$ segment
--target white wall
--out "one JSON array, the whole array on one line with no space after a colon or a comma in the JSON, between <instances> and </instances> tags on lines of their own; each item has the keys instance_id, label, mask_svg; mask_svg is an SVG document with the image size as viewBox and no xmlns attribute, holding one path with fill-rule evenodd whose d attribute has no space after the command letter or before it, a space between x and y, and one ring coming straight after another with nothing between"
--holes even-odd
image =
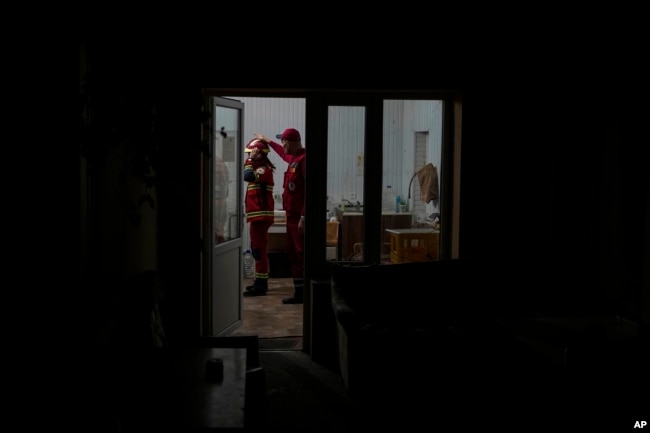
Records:
<instances>
[{"instance_id":1,"label":"white wall","mask_svg":"<svg viewBox=\"0 0 650 433\"><path fill-rule=\"evenodd\" d=\"M358 201L363 203L363 190L364 170L363 165L365 157L364 152L364 133L365 107L354 107L343 106L339 107L330 107L328 114L328 139L327 186L328 197L333 204L341 203L343 197L353 202ZM349 193L354 193L357 198L351 198Z\"/></svg>"},{"instance_id":2,"label":"white wall","mask_svg":"<svg viewBox=\"0 0 650 433\"><path fill-rule=\"evenodd\" d=\"M439 177L441 176L442 114L442 101L388 100L384 103L383 136L384 161L383 168L382 191L390 184L393 196L398 195L405 200L409 195L409 186L412 176L425 164L416 164L415 145L415 136L418 132L427 134L428 139L424 153L424 160L431 163L438 168ZM355 202L350 196L351 192L363 204L363 187L364 175L362 166L364 157L364 139L363 134L365 115L364 107L332 107L328 117L328 154L327 187L328 195L334 203L339 203L345 198ZM434 201L420 206L426 210L426 215L439 211L439 201ZM411 192L412 202L421 199Z\"/></svg>"},{"instance_id":3,"label":"white wall","mask_svg":"<svg viewBox=\"0 0 650 433\"><path fill-rule=\"evenodd\" d=\"M308 148L308 138L305 133L305 100L301 98L277 98L255 97L231 97L228 99L235 99L244 103L243 140L244 145L254 138L254 133L261 133L277 142L275 135L280 133L287 128L296 128L301 134L303 147ZM276 167L274 175L274 192L276 209L282 209L281 199L283 180L287 165L275 152L271 151L268 157ZM250 244L249 229L248 224L244 224L243 238L244 249L249 248ZM243 194L245 194L245 182L241 180Z\"/></svg>"},{"instance_id":4,"label":"white wall","mask_svg":"<svg viewBox=\"0 0 650 433\"><path fill-rule=\"evenodd\" d=\"M407 101L385 101L384 130L390 127L395 118L401 118L402 138L401 146L393 142L393 150L385 140L384 153L384 166L393 166L392 160L396 160L397 173L391 179L397 187L397 193L404 197L408 197L408 190L411 177L423 166L415 166L415 138L416 132L426 132L428 138L425 151L425 164L431 162L437 169L440 180L442 173L442 101L436 100L411 100ZM439 211L440 207L439 199L424 205L426 216ZM413 187L412 185L411 200L415 204L423 205L421 199L417 194L413 195ZM418 181L417 177L413 181L414 185Z\"/></svg>"},{"instance_id":5,"label":"white wall","mask_svg":"<svg viewBox=\"0 0 650 433\"><path fill-rule=\"evenodd\" d=\"M303 147L308 148L308 140L305 133L305 100L301 98L275 98L253 97L233 97L229 99L239 100L244 103L244 122L243 141L244 145L254 138L254 133L261 133L277 142L275 135L280 133L287 128L296 128L301 134ZM274 178L275 184L274 195L282 193L282 183L287 164L277 156L275 152L271 151L269 158L276 167ZM281 202L275 207L281 209Z\"/></svg>"}]
</instances>

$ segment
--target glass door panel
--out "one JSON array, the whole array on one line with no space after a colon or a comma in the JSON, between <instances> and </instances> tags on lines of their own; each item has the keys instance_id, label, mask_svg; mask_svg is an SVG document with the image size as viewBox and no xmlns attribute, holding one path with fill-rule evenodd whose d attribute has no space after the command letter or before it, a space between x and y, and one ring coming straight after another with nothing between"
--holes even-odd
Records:
<instances>
[{"instance_id":1,"label":"glass door panel","mask_svg":"<svg viewBox=\"0 0 650 433\"><path fill-rule=\"evenodd\" d=\"M386 264L433 260L439 260L440 228L440 196L439 173L442 162L442 128L443 100L384 100L383 109L383 158L381 240L381 263Z\"/></svg>"},{"instance_id":2,"label":"glass door panel","mask_svg":"<svg viewBox=\"0 0 650 433\"><path fill-rule=\"evenodd\" d=\"M240 150L239 141L238 121L239 111L233 108L216 106L215 111L215 122L225 124L218 128L214 135L214 222L215 244L218 244L241 237L240 231L241 227L239 214L238 195L239 179L235 177L239 171Z\"/></svg>"},{"instance_id":3,"label":"glass door panel","mask_svg":"<svg viewBox=\"0 0 650 433\"><path fill-rule=\"evenodd\" d=\"M213 96L209 101L212 115L209 128L205 135L208 142L208 151L205 159L211 173L205 177L208 181L206 197L209 203L206 219L209 223L206 236L211 244L211 259L205 274L208 280L202 297L203 335L226 335L241 325L242 303L241 299L242 273L242 205L241 182L243 165L242 154L242 123L244 106L241 102Z\"/></svg>"},{"instance_id":4,"label":"glass door panel","mask_svg":"<svg viewBox=\"0 0 650 433\"><path fill-rule=\"evenodd\" d=\"M366 108L357 106L328 106L327 159L327 210L326 239L327 259L341 261L363 261L364 211L364 168L365 158L364 153Z\"/></svg>"}]
</instances>

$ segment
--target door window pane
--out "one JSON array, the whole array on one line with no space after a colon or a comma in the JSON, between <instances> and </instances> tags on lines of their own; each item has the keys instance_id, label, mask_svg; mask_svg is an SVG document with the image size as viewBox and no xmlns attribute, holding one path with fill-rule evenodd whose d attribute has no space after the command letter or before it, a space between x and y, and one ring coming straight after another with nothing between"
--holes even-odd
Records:
<instances>
[{"instance_id":1,"label":"door window pane","mask_svg":"<svg viewBox=\"0 0 650 433\"><path fill-rule=\"evenodd\" d=\"M328 111L328 122L327 147L328 151L327 170L327 205L326 256L328 260L353 261L363 261L364 205L363 189L364 185L364 175L365 107L351 106L329 106Z\"/></svg>"},{"instance_id":2,"label":"door window pane","mask_svg":"<svg viewBox=\"0 0 650 433\"><path fill-rule=\"evenodd\" d=\"M443 100L385 100L383 110L383 143L382 214L380 239L381 263L386 264L434 260L439 259L440 230L441 226L440 215L440 171L442 160L442 128Z\"/></svg>"},{"instance_id":3,"label":"door window pane","mask_svg":"<svg viewBox=\"0 0 650 433\"><path fill-rule=\"evenodd\" d=\"M239 130L237 109L217 106L215 110L214 157L214 195L213 208L215 240L216 244L240 237L239 222L237 211L237 188L239 184L237 177L241 151L238 147L238 138Z\"/></svg>"}]
</instances>

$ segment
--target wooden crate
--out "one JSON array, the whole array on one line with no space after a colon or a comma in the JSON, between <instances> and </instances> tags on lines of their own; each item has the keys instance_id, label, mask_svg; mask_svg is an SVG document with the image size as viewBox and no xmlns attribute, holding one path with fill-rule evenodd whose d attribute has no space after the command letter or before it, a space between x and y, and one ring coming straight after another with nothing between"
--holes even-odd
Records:
<instances>
[{"instance_id":1,"label":"wooden crate","mask_svg":"<svg viewBox=\"0 0 650 433\"><path fill-rule=\"evenodd\" d=\"M419 229L400 229L386 230L391 234L390 253L390 259L394 263L417 262L438 260L439 256L439 231L428 229Z\"/></svg>"}]
</instances>

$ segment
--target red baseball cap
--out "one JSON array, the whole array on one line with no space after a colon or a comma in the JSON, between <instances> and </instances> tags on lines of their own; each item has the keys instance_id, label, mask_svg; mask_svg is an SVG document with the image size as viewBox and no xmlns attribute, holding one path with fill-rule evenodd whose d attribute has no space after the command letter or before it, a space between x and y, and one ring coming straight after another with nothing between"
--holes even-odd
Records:
<instances>
[{"instance_id":1,"label":"red baseball cap","mask_svg":"<svg viewBox=\"0 0 650 433\"><path fill-rule=\"evenodd\" d=\"M276 137L277 139L281 139L289 141L301 141L301 136L297 129L289 128L284 130L282 134L277 134Z\"/></svg>"}]
</instances>

